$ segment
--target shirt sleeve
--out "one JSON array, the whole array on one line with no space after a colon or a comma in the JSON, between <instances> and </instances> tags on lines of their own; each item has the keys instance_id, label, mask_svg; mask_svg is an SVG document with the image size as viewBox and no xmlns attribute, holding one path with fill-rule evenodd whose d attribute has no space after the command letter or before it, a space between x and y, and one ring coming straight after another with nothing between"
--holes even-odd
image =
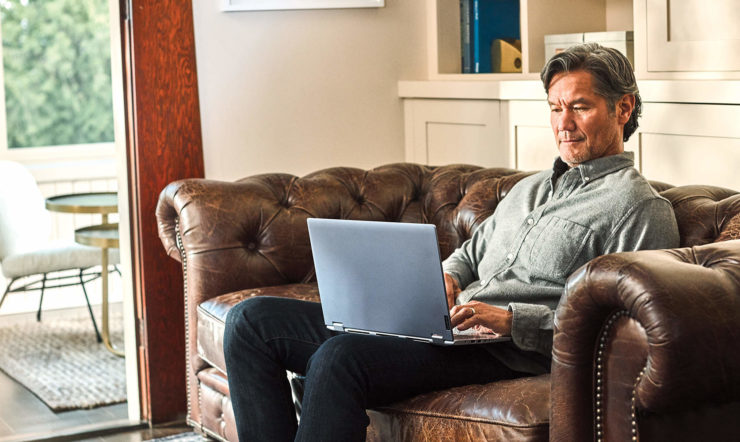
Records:
<instances>
[{"instance_id":1,"label":"shirt sleeve","mask_svg":"<svg viewBox=\"0 0 740 442\"><path fill-rule=\"evenodd\" d=\"M522 303L509 303L508 310L513 313L512 322L512 329L511 334L514 344L519 348L526 351L534 351L549 357L552 351L553 337L553 327L554 311L545 305Z\"/></svg>"},{"instance_id":2,"label":"shirt sleeve","mask_svg":"<svg viewBox=\"0 0 740 442\"><path fill-rule=\"evenodd\" d=\"M442 263L443 271L453 276L457 281L461 289L465 289L469 284L479 279L478 274L478 266L487 249L488 242L487 240L492 232L495 224L494 214L485 220L474 232L470 239L467 240L459 247L447 258Z\"/></svg>"},{"instance_id":3,"label":"shirt sleeve","mask_svg":"<svg viewBox=\"0 0 740 442\"><path fill-rule=\"evenodd\" d=\"M671 203L663 198L656 197L642 201L622 218L606 243L603 254L630 251L674 248L680 245L679 234L677 224Z\"/></svg>"}]
</instances>

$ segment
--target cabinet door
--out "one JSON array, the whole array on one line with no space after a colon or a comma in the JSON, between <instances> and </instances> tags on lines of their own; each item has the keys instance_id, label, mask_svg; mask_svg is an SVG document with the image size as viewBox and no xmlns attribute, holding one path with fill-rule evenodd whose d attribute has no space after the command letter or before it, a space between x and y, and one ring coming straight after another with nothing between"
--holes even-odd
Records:
<instances>
[{"instance_id":1,"label":"cabinet door","mask_svg":"<svg viewBox=\"0 0 740 442\"><path fill-rule=\"evenodd\" d=\"M740 107L731 105L710 105L659 103L645 103L641 125L640 144L643 174L648 178L677 185L696 184L706 184L740 190L740 128L737 124L740 119Z\"/></svg>"},{"instance_id":2,"label":"cabinet door","mask_svg":"<svg viewBox=\"0 0 740 442\"><path fill-rule=\"evenodd\" d=\"M707 184L734 189L740 189L740 178L737 172L740 168L740 126L736 125L740 118L740 106L725 105L660 103L646 103L643 110L640 138L640 150L642 154L642 170L644 175L650 179L667 182L675 185L696 184Z\"/></svg>"},{"instance_id":3,"label":"cabinet door","mask_svg":"<svg viewBox=\"0 0 740 442\"><path fill-rule=\"evenodd\" d=\"M508 126L510 145L510 149L512 153L512 167L522 170L542 170L551 168L554 160L558 154L549 121L549 108L546 101L508 101Z\"/></svg>"},{"instance_id":4,"label":"cabinet door","mask_svg":"<svg viewBox=\"0 0 740 442\"><path fill-rule=\"evenodd\" d=\"M713 185L734 189L740 189L740 178L737 173L740 169L740 138L730 138L644 133L642 137L643 153L643 172L647 178L679 185L698 184Z\"/></svg>"},{"instance_id":5,"label":"cabinet door","mask_svg":"<svg viewBox=\"0 0 740 442\"><path fill-rule=\"evenodd\" d=\"M658 0L647 0L646 10L647 40L647 59L648 71L681 71L712 72L740 71L740 27L736 26L740 18L740 3L736 0L684 0L680 1Z\"/></svg>"},{"instance_id":6,"label":"cabinet door","mask_svg":"<svg viewBox=\"0 0 740 442\"><path fill-rule=\"evenodd\" d=\"M432 165L457 164L463 163L490 167L509 167L509 158L506 140L501 123L500 102L496 100L444 100L408 99L404 102L406 144L406 161Z\"/></svg>"}]
</instances>

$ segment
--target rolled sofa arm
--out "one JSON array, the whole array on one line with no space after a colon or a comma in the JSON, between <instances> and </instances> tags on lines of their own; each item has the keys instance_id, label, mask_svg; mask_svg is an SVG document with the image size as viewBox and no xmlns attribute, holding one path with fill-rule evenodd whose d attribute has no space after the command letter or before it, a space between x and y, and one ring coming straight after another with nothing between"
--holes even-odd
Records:
<instances>
[{"instance_id":1,"label":"rolled sofa arm","mask_svg":"<svg viewBox=\"0 0 740 442\"><path fill-rule=\"evenodd\" d=\"M661 414L680 417L682 410L700 409L705 406L736 409L740 401L740 239L689 248L621 253L603 256L591 261L570 277L555 316L552 377L551 441L591 440L628 440L640 435L640 417ZM723 423L733 431L740 431L740 424L736 420Z\"/></svg>"},{"instance_id":2,"label":"rolled sofa arm","mask_svg":"<svg viewBox=\"0 0 740 442\"><path fill-rule=\"evenodd\" d=\"M285 193L295 179L292 175L270 174L234 182L228 182L200 179L187 179L171 183L161 192L157 212L159 235L169 255L183 262L187 287L196 305L213 296L244 289L301 282L312 277L312 263L305 222L300 210L291 209Z\"/></svg>"}]
</instances>

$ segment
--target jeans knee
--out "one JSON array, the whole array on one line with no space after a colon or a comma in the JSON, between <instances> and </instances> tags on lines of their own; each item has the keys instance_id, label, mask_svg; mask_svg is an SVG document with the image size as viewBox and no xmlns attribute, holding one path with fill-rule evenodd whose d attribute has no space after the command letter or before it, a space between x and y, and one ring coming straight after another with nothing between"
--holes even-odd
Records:
<instances>
[{"instance_id":1,"label":"jeans knee","mask_svg":"<svg viewBox=\"0 0 740 442\"><path fill-rule=\"evenodd\" d=\"M348 375L351 377L358 377L365 367L361 360L361 356L357 350L357 346L353 342L360 336L347 334L342 334L329 339L321 345L317 351L313 354L308 363L307 372L307 377L320 376L325 376L344 377Z\"/></svg>"},{"instance_id":2,"label":"jeans knee","mask_svg":"<svg viewBox=\"0 0 740 442\"><path fill-rule=\"evenodd\" d=\"M263 311L265 311L265 299L258 297L246 299L232 307L227 314L225 321L224 338L223 345L225 354L229 354L232 350L241 351L241 346L237 343L242 339L250 339L254 337L255 331L252 326L253 323L259 323Z\"/></svg>"}]
</instances>

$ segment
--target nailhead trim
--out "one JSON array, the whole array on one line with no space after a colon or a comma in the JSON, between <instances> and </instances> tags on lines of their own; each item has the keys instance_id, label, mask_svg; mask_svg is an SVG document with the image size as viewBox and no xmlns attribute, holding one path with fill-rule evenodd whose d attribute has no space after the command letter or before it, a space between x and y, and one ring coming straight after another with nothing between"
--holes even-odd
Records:
<instances>
[{"instance_id":1,"label":"nailhead trim","mask_svg":"<svg viewBox=\"0 0 740 442\"><path fill-rule=\"evenodd\" d=\"M190 346L187 340L189 336L189 303L187 277L187 258L182 241L180 229L180 218L176 216L175 220L176 242L177 247L180 254L183 272L184 313L184 319L186 343L185 347L186 387L187 415L188 420L192 421L192 406L191 393L189 389L189 382L192 376L190 368ZM202 406L200 380L196 379L198 386L197 390L198 394L198 401L199 407L202 411ZM201 412L201 418L197 423L200 428L203 429L202 416Z\"/></svg>"},{"instance_id":2,"label":"nailhead trim","mask_svg":"<svg viewBox=\"0 0 740 442\"><path fill-rule=\"evenodd\" d=\"M631 425L632 441L638 441L638 434L636 418L636 393L637 387L640 382L646 371L646 367L644 367L640 372L636 378L633 389L631 397Z\"/></svg>"},{"instance_id":3,"label":"nailhead trim","mask_svg":"<svg viewBox=\"0 0 740 442\"><path fill-rule=\"evenodd\" d=\"M624 316L629 316L628 311L624 310L613 313L607 320L606 324L601 333L599 339L599 345L596 356L596 368L595 415L596 441L603 442L603 428L602 424L603 420L603 388L603 371L604 355L607 339L612 327L617 320ZM633 416L632 423L634 436L636 429L636 424ZM634 413L634 390L633 393L633 402L632 409Z\"/></svg>"}]
</instances>

